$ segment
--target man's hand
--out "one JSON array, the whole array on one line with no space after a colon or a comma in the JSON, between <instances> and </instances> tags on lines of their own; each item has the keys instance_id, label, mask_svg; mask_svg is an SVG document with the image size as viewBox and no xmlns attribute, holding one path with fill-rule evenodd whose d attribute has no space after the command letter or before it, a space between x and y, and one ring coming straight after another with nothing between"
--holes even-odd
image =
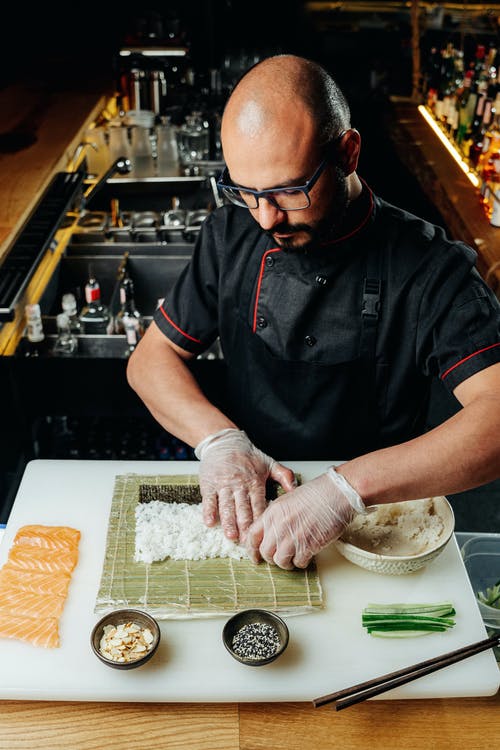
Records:
<instances>
[{"instance_id":1,"label":"man's hand","mask_svg":"<svg viewBox=\"0 0 500 750\"><path fill-rule=\"evenodd\" d=\"M357 513L365 511L364 505L358 494L342 476L329 467L328 471L269 504L266 510L252 525L248 531L245 542L247 550L252 560L257 563L262 559L270 563L274 563L283 569L306 568L313 556L329 543L338 538Z\"/></svg>"},{"instance_id":2,"label":"man's hand","mask_svg":"<svg viewBox=\"0 0 500 750\"><path fill-rule=\"evenodd\" d=\"M214 526L219 519L226 538L244 540L249 527L264 511L266 507L265 490L267 478L271 478L278 482L288 492L296 486L294 474L292 470L278 463L255 447L243 431L232 428L228 428L206 438L195 447L195 454L200 460L199 478L204 522L208 526Z\"/></svg>"}]
</instances>

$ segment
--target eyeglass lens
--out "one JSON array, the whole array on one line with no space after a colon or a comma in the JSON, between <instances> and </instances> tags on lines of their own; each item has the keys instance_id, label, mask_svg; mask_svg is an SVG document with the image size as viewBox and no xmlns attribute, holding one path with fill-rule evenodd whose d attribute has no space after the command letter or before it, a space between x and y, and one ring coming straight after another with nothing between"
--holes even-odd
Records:
<instances>
[{"instance_id":1,"label":"eyeglass lens","mask_svg":"<svg viewBox=\"0 0 500 750\"><path fill-rule=\"evenodd\" d=\"M306 208L310 205L308 197L304 191L299 189L289 189L280 191L271 191L262 196L278 208L285 211L292 210L298 210ZM223 192L227 198L237 205L249 208L258 208L258 197L254 194L241 189L224 187Z\"/></svg>"}]
</instances>

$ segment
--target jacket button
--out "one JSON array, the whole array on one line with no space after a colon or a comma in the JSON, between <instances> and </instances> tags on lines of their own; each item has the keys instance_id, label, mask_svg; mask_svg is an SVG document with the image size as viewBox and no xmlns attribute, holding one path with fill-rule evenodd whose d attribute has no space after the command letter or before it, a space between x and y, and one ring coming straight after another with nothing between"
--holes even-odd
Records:
<instances>
[{"instance_id":1,"label":"jacket button","mask_svg":"<svg viewBox=\"0 0 500 750\"><path fill-rule=\"evenodd\" d=\"M310 347L314 346L316 344L317 340L314 336L310 335L307 335L304 340L306 344Z\"/></svg>"},{"instance_id":2,"label":"jacket button","mask_svg":"<svg viewBox=\"0 0 500 750\"><path fill-rule=\"evenodd\" d=\"M315 280L319 285L326 286L328 282L328 281L327 277L321 275L317 275Z\"/></svg>"},{"instance_id":3,"label":"jacket button","mask_svg":"<svg viewBox=\"0 0 500 750\"><path fill-rule=\"evenodd\" d=\"M274 266L274 258L268 255L265 262L266 266L270 268Z\"/></svg>"},{"instance_id":4,"label":"jacket button","mask_svg":"<svg viewBox=\"0 0 500 750\"><path fill-rule=\"evenodd\" d=\"M261 316L257 319L257 326L262 329L263 328L267 327L267 322L265 318Z\"/></svg>"}]
</instances>

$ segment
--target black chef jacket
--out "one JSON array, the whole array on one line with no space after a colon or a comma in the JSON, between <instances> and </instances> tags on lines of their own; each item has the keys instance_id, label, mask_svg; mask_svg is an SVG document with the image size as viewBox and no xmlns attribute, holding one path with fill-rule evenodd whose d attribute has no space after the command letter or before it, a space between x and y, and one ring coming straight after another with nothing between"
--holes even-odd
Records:
<instances>
[{"instance_id":1,"label":"black chef jacket","mask_svg":"<svg viewBox=\"0 0 500 750\"><path fill-rule=\"evenodd\" d=\"M213 212L204 222L191 260L155 314L156 323L169 339L188 351L199 355L219 337L228 374L226 411L257 446L277 459L347 459L371 450L405 441L422 432L432 378L440 378L450 390L475 373L500 361L500 305L476 271L476 252L461 242L448 240L442 229L380 199L364 184L361 196L350 206L341 236L308 254L296 254L277 249L271 236L262 231L247 209L227 205Z\"/></svg>"}]
</instances>

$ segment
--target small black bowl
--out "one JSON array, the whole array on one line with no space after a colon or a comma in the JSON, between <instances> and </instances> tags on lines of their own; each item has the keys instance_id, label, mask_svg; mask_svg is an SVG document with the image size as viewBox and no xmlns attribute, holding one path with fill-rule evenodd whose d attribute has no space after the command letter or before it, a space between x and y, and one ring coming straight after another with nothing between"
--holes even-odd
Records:
<instances>
[{"instance_id":1,"label":"small black bowl","mask_svg":"<svg viewBox=\"0 0 500 750\"><path fill-rule=\"evenodd\" d=\"M272 662L280 656L285 650L288 644L289 638L289 631L287 626L283 619L274 613L263 609L250 609L241 611L233 616L225 623L222 634L223 643L227 650L236 660L243 664L250 666L260 666L268 664ZM279 644L275 651L268 656L257 657L240 653L234 650L233 641L235 636L240 630L246 626L259 624L270 625L274 630L277 635ZM265 635L257 632L253 635L263 641L265 646Z\"/></svg>"},{"instance_id":2,"label":"small black bowl","mask_svg":"<svg viewBox=\"0 0 500 750\"><path fill-rule=\"evenodd\" d=\"M161 632L157 621L147 613L139 610L129 609L120 609L107 614L96 623L92 631L90 640L92 649L95 655L105 664L116 669L127 670L139 667L143 665L150 660L156 651L160 642ZM104 631L105 625L112 625L116 626L129 622L135 623L142 629L147 628L152 632L153 640L150 649L142 656L129 662L121 662L110 659L103 655L100 650L100 644Z\"/></svg>"}]
</instances>

